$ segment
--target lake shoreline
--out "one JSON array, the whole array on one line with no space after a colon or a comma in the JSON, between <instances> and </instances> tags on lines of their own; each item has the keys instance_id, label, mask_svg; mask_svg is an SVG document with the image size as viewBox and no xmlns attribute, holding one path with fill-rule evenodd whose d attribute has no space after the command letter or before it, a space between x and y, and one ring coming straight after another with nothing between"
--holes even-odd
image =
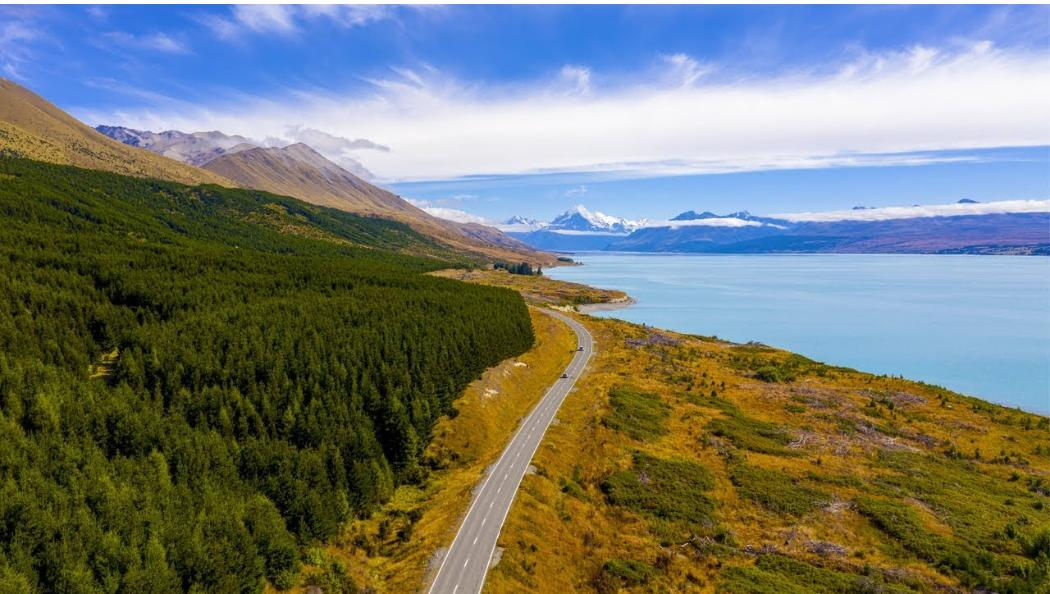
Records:
<instances>
[{"instance_id":1,"label":"lake shoreline","mask_svg":"<svg viewBox=\"0 0 1050 594\"><path fill-rule=\"evenodd\" d=\"M598 303L581 304L576 306L576 311L580 313L587 314L606 311L612 311L627 308L636 304L638 301L629 295L622 298L614 299L610 301Z\"/></svg>"},{"instance_id":2,"label":"lake shoreline","mask_svg":"<svg viewBox=\"0 0 1050 594\"><path fill-rule=\"evenodd\" d=\"M755 340L832 364L848 366L878 374L909 377L979 399L1041 415L1050 415L1040 371L1047 366L1048 341L1041 337L1046 310L1039 298L1045 282L1037 277L1044 268L1038 259L971 256L966 258L919 255L864 257L849 256L733 256L632 254L591 252L575 254L583 265L552 270L551 278L622 291L628 296L604 303L578 305L577 312L600 317L609 317L690 334L714 335L736 342ZM963 327L953 321L962 318L970 321ZM975 288L973 278L984 279Z\"/></svg>"}]
</instances>

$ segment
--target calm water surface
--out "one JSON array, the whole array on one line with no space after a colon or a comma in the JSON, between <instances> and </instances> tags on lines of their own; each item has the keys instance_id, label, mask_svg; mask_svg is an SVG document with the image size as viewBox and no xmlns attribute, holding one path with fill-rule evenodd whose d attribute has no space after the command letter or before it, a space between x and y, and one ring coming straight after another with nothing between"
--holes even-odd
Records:
<instances>
[{"instance_id":1,"label":"calm water surface","mask_svg":"<svg viewBox=\"0 0 1050 594\"><path fill-rule=\"evenodd\" d=\"M630 308L595 314L691 333L717 336L738 342L754 340L793 351L826 362L876 373L897 375L941 385L962 393L1044 414L1050 413L1050 257L898 255L652 255L584 252L573 257L584 266L548 269L545 273L554 278L625 291L639 302Z\"/></svg>"}]
</instances>

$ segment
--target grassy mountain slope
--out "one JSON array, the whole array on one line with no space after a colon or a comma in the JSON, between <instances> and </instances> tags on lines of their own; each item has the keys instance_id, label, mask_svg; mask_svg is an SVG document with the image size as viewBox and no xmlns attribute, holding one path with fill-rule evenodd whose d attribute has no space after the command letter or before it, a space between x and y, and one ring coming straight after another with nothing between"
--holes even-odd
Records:
<instances>
[{"instance_id":1,"label":"grassy mountain slope","mask_svg":"<svg viewBox=\"0 0 1050 594\"><path fill-rule=\"evenodd\" d=\"M303 550L334 538L351 517L365 516L390 497L396 487L425 479L424 451L439 418L449 412L463 388L489 366L528 350L533 340L529 314L520 297L510 291L471 286L422 274L448 262L398 254L391 250L447 256L451 252L402 224L347 214L256 191L182 185L18 159L0 159L0 353L0 592L260 592L266 582L287 588L299 581Z\"/></svg>"},{"instance_id":2,"label":"grassy mountain slope","mask_svg":"<svg viewBox=\"0 0 1050 594\"><path fill-rule=\"evenodd\" d=\"M6 79L0 78L0 153L54 163L108 171L132 176L162 179L190 184L210 183L231 186L236 185L220 175L163 157L142 149L127 146L92 129L32 92Z\"/></svg>"},{"instance_id":3,"label":"grassy mountain slope","mask_svg":"<svg viewBox=\"0 0 1050 594\"><path fill-rule=\"evenodd\" d=\"M686 592L792 593L815 592L1050 592L1050 419L970 398L931 385L824 365L784 351L662 331L619 321L582 316L599 347L587 374L564 404L534 460L537 472L525 478L500 537L501 557L486 583L486 592ZM549 280L522 291L539 301L574 302ZM465 278L504 285L497 274Z\"/></svg>"},{"instance_id":4,"label":"grassy mountain slope","mask_svg":"<svg viewBox=\"0 0 1050 594\"><path fill-rule=\"evenodd\" d=\"M403 222L460 250L489 257L513 261L525 260L548 265L554 257L534 250L494 229L478 225L464 225L432 216L398 196L363 180L330 161L305 144L298 143L282 148L259 148L223 155L207 163L205 168L245 186L296 197L305 201L365 215L386 217Z\"/></svg>"},{"instance_id":5,"label":"grassy mountain slope","mask_svg":"<svg viewBox=\"0 0 1050 594\"><path fill-rule=\"evenodd\" d=\"M313 203L363 214L417 213L422 212L397 196L362 180L327 159L305 144L298 143L283 147L261 147L217 157L206 164L204 168L245 185L285 195L301 194L300 198Z\"/></svg>"}]
</instances>

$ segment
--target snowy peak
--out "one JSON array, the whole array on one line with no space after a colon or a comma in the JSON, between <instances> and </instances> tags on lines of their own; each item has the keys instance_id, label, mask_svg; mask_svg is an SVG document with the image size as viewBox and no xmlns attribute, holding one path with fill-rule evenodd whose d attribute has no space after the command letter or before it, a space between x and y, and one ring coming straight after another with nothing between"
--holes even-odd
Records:
<instances>
[{"instance_id":1,"label":"snowy peak","mask_svg":"<svg viewBox=\"0 0 1050 594\"><path fill-rule=\"evenodd\" d=\"M508 225L538 225L541 223L536 219L532 219L518 215L516 215L509 218L502 223Z\"/></svg>"},{"instance_id":2,"label":"snowy peak","mask_svg":"<svg viewBox=\"0 0 1050 594\"><path fill-rule=\"evenodd\" d=\"M128 145L146 149L172 159L197 166L202 166L224 154L230 154L257 147L249 138L236 135L227 135L217 131L186 133L175 130L156 132L137 130L119 126L110 126L100 125L95 129L103 134Z\"/></svg>"},{"instance_id":3,"label":"snowy peak","mask_svg":"<svg viewBox=\"0 0 1050 594\"><path fill-rule=\"evenodd\" d=\"M582 205L577 205L551 221L547 228L553 230L581 232L627 234L641 226L640 222L629 220L595 211L590 211Z\"/></svg>"},{"instance_id":4,"label":"snowy peak","mask_svg":"<svg viewBox=\"0 0 1050 594\"><path fill-rule=\"evenodd\" d=\"M645 225L645 221L635 221L590 210L582 205L577 205L554 218L548 223L518 215L509 218L497 227L503 231L508 232L526 233L536 231L545 231L567 235L627 235Z\"/></svg>"},{"instance_id":5,"label":"snowy peak","mask_svg":"<svg viewBox=\"0 0 1050 594\"><path fill-rule=\"evenodd\" d=\"M717 214L707 211L700 213L691 210L682 213L670 219L667 225L652 225L656 226L673 226L692 225L715 226L752 226L766 224L776 225L784 222L776 218L756 216L745 210L722 215Z\"/></svg>"},{"instance_id":6,"label":"snowy peak","mask_svg":"<svg viewBox=\"0 0 1050 594\"><path fill-rule=\"evenodd\" d=\"M526 233L543 229L548 225L536 219L532 219L519 215L515 215L495 226L502 231L514 233Z\"/></svg>"},{"instance_id":7,"label":"snowy peak","mask_svg":"<svg viewBox=\"0 0 1050 594\"><path fill-rule=\"evenodd\" d=\"M701 213L698 213L692 210L690 210L677 215L669 220L675 221L698 220L714 218L720 218L720 216L709 211L705 211Z\"/></svg>"}]
</instances>

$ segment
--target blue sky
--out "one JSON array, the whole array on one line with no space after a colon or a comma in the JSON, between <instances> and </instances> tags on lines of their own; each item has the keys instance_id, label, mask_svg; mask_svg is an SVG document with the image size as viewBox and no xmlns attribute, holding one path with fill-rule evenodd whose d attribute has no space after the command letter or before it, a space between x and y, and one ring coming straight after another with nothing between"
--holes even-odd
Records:
<instances>
[{"instance_id":1,"label":"blue sky","mask_svg":"<svg viewBox=\"0 0 1050 594\"><path fill-rule=\"evenodd\" d=\"M499 220L515 213L546 219L577 203L620 216L662 218L687 209L781 212L978 199L1045 199L1050 193L1050 51L1050 9L1041 6L689 7L450 7L0 6L0 71L92 124L113 123L148 129L217 129L254 138L295 141L316 130L331 136L320 149L336 161L360 163L388 186L445 215Z\"/></svg>"}]
</instances>

